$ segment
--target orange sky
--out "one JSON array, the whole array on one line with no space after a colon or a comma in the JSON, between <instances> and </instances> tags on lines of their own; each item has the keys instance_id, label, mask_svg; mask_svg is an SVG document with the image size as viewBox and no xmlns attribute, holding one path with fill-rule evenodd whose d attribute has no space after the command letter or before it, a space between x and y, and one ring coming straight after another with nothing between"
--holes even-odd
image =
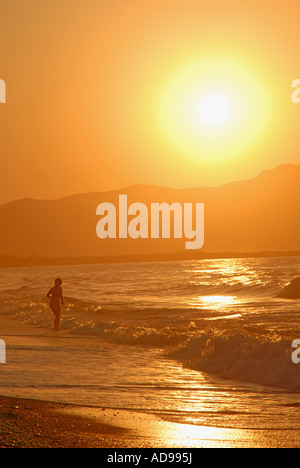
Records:
<instances>
[{"instance_id":1,"label":"orange sky","mask_svg":"<svg viewBox=\"0 0 300 468\"><path fill-rule=\"evenodd\" d=\"M300 76L299 52L300 48L299 25L300 5L298 1L275 1L271 2L230 0L185 0L106 0L2 0L0 7L0 78L5 80L7 88L7 105L0 104L0 124L1 146L0 172L1 176L0 203L23 197L54 198L76 193L113 189L132 184L154 184L175 187L217 185L234 180L252 178L261 171L286 163L300 163L299 151L300 107L291 102L291 82ZM208 136L211 140L202 145L203 132L192 136L184 127L186 123L173 112L172 101L187 96L198 77L197 73L180 81L186 70L196 68L205 74L205 68L211 60L217 65L207 72L214 84L218 82L218 66L221 83L226 74L233 89L238 87L251 104L251 113L245 117L244 128L236 122L225 136L217 132Z\"/></svg>"}]
</instances>

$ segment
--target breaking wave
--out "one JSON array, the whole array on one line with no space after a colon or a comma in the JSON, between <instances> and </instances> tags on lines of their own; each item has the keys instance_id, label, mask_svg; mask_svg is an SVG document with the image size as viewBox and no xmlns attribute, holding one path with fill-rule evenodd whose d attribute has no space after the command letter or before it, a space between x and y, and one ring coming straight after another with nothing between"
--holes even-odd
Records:
<instances>
[{"instance_id":1,"label":"breaking wave","mask_svg":"<svg viewBox=\"0 0 300 468\"><path fill-rule=\"evenodd\" d=\"M239 329L225 331L215 330L210 330L188 340L188 342L180 346L169 354L172 358L178 359L183 365L195 370L202 371L216 375L224 379L235 380L293 390L300 390L300 376L298 366L292 363L291 356L292 349L291 347L292 341L290 337L285 337L275 332L260 332L256 330Z\"/></svg>"}]
</instances>

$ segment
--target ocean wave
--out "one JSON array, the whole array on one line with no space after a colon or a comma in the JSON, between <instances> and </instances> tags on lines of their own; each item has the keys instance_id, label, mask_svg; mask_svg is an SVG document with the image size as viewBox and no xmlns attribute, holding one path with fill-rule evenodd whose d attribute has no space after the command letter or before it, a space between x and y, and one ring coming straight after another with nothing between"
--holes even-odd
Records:
<instances>
[{"instance_id":1,"label":"ocean wave","mask_svg":"<svg viewBox=\"0 0 300 468\"><path fill-rule=\"evenodd\" d=\"M129 327L123 326L117 323L112 323L114 324L98 321L96 322L91 322L83 324L79 324L71 330L72 335L91 336L95 336L103 339L111 343L127 345L138 345L158 347L174 346L178 345L187 339L187 336L183 333L179 333L174 330L170 333L170 329L160 330L153 327Z\"/></svg>"},{"instance_id":2,"label":"ocean wave","mask_svg":"<svg viewBox=\"0 0 300 468\"><path fill-rule=\"evenodd\" d=\"M282 289L278 295L279 298L290 299L300 299L300 278L298 277L293 280L287 285L283 288Z\"/></svg>"},{"instance_id":3,"label":"ocean wave","mask_svg":"<svg viewBox=\"0 0 300 468\"><path fill-rule=\"evenodd\" d=\"M291 362L292 340L274 332L261 332L244 329L238 329L222 331L216 329L212 329L192 338L171 352L169 356L178 360L185 366L192 369L217 375L219 378L289 389L295 391L300 390L300 378L299 367Z\"/></svg>"},{"instance_id":4,"label":"ocean wave","mask_svg":"<svg viewBox=\"0 0 300 468\"><path fill-rule=\"evenodd\" d=\"M175 346L185 341L188 337L183 330L168 326L160 327L150 326L146 319L144 325L138 326L134 323L130 326L126 323L129 318L125 316L131 311L126 311L119 315L125 323L121 323L115 320L107 321L100 316L105 313L100 305L95 303L66 297L64 299L65 303L62 318L61 330L71 335L90 337L97 337L111 343L130 345L140 345L158 347ZM52 327L53 319L53 315L49 308L49 301L44 297L36 296L25 297L2 298L1 309L1 315L17 320L23 324L32 326L43 329ZM114 312L109 310L108 315L114 316ZM183 329L188 328L183 320Z\"/></svg>"},{"instance_id":5,"label":"ocean wave","mask_svg":"<svg viewBox=\"0 0 300 468\"><path fill-rule=\"evenodd\" d=\"M242 297L254 296L255 297L273 297L277 295L280 289L279 285L275 283L269 284L259 283L261 282L247 284L240 282L229 283L222 281L213 284L210 282L181 283L173 287L175 294L192 295L204 296L215 295L234 295Z\"/></svg>"}]
</instances>

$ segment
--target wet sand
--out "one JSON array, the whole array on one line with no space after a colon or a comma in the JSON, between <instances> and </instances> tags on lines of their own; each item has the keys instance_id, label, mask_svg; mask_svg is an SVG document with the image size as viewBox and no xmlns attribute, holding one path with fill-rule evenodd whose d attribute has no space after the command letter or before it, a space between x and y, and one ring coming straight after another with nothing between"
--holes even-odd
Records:
<instances>
[{"instance_id":1,"label":"wet sand","mask_svg":"<svg viewBox=\"0 0 300 468\"><path fill-rule=\"evenodd\" d=\"M32 400L4 397L0 397L0 448L155 448L229 446L227 438L233 440L232 436L236 431L229 430L231 437L223 430L212 428L203 428L171 423L161 420L155 416L127 411L70 405ZM216 429L219 433L217 441L212 435ZM202 429L202 438L197 432Z\"/></svg>"},{"instance_id":2,"label":"wet sand","mask_svg":"<svg viewBox=\"0 0 300 468\"><path fill-rule=\"evenodd\" d=\"M125 435L127 431L100 423L94 422L85 418L63 415L58 412L65 406L55 403L34 401L3 397L0 397L0 448L73 448L96 447L109 447L119 443L121 447L127 447Z\"/></svg>"},{"instance_id":3,"label":"wet sand","mask_svg":"<svg viewBox=\"0 0 300 468\"><path fill-rule=\"evenodd\" d=\"M0 448L148 448L284 448L300 446L300 430L289 431L271 430L242 430L177 424L164 421L153 415L118 410L70 405L32 400L4 397L0 397Z\"/></svg>"}]
</instances>

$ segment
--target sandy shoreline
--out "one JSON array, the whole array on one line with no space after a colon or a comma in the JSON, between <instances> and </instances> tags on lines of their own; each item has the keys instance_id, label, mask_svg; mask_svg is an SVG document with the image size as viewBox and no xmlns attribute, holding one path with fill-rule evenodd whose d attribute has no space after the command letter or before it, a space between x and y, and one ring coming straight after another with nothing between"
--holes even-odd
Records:
<instances>
[{"instance_id":1,"label":"sandy shoreline","mask_svg":"<svg viewBox=\"0 0 300 468\"><path fill-rule=\"evenodd\" d=\"M128 431L115 427L89 420L85 418L60 414L60 410L66 406L55 403L4 397L0 397L0 448L73 448L96 447L109 447L113 446L128 447L125 435Z\"/></svg>"},{"instance_id":2,"label":"sandy shoreline","mask_svg":"<svg viewBox=\"0 0 300 468\"><path fill-rule=\"evenodd\" d=\"M230 446L229 441L233 442L237 431L205 427L192 426L172 423L164 421L153 415L129 411L73 405L42 401L0 396L0 448L158 448L193 448Z\"/></svg>"},{"instance_id":3,"label":"sandy shoreline","mask_svg":"<svg viewBox=\"0 0 300 468\"><path fill-rule=\"evenodd\" d=\"M300 446L300 430L242 430L180 424L164 421L153 415L123 410L117 410L57 403L0 396L0 448L104 448L108 449L171 448L295 448Z\"/></svg>"},{"instance_id":4,"label":"sandy shoreline","mask_svg":"<svg viewBox=\"0 0 300 468\"><path fill-rule=\"evenodd\" d=\"M0 396L0 448L176 448L194 448L232 446L237 435L235 430L193 426L172 423L161 420L157 416L124 410L116 410L104 408L88 407L59 403ZM245 441L241 444L237 443L237 446L246 446Z\"/></svg>"}]
</instances>

